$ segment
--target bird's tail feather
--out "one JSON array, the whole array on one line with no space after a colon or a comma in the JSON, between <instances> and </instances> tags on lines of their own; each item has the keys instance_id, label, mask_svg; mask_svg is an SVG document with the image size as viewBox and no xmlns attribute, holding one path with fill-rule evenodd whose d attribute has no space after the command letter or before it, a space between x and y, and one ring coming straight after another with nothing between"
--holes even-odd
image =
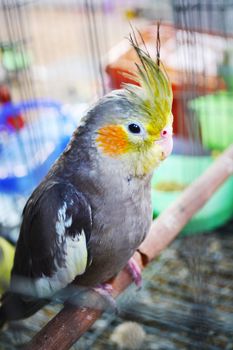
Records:
<instances>
[{"instance_id":1,"label":"bird's tail feather","mask_svg":"<svg viewBox=\"0 0 233 350\"><path fill-rule=\"evenodd\" d=\"M0 309L0 329L3 327L6 321L6 319L4 311L2 307Z\"/></svg>"},{"instance_id":2,"label":"bird's tail feather","mask_svg":"<svg viewBox=\"0 0 233 350\"><path fill-rule=\"evenodd\" d=\"M2 304L0 308L0 330L8 320L9 321L17 320L29 317L32 315L48 303L48 300L44 299L33 299L28 300L24 299L21 295L10 292L8 292L3 295L2 300Z\"/></svg>"}]
</instances>

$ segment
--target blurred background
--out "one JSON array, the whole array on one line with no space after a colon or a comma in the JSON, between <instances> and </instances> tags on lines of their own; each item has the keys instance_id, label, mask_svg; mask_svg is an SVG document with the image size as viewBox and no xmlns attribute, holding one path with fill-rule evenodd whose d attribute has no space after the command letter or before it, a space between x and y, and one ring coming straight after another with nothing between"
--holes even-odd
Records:
<instances>
[{"instance_id":1,"label":"blurred background","mask_svg":"<svg viewBox=\"0 0 233 350\"><path fill-rule=\"evenodd\" d=\"M127 38L132 26L140 31L151 57L156 59L156 23L160 20L160 55L171 81L174 95L173 109L174 119L174 149L172 154L154 174L152 182L153 214L155 218L225 150L233 141L233 0L227 0L74 0L0 0L0 294L7 288L23 207L29 195L45 175L54 161L63 150L86 109L99 98L111 90L120 88L123 82L129 82L124 73L134 71L136 58ZM144 288L137 294L132 286L119 301L120 311L118 316L104 315L74 348L79 349L116 349L121 347L135 349L199 349L208 350L233 349L233 252L233 180L231 176L186 226L178 237L144 273ZM14 324L0 335L0 349L15 349L25 342L58 310L54 307L49 307L24 322ZM128 335L141 334L135 344ZM138 322L129 325L126 321Z\"/></svg>"}]
</instances>

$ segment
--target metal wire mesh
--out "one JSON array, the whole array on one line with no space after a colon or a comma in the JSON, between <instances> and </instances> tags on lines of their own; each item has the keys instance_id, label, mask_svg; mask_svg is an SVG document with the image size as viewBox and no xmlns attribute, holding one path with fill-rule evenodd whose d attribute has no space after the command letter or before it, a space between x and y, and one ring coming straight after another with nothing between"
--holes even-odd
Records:
<instances>
[{"instance_id":1,"label":"metal wire mesh","mask_svg":"<svg viewBox=\"0 0 233 350\"><path fill-rule=\"evenodd\" d=\"M208 350L233 349L232 341L233 337L233 307L232 264L233 226L230 224L209 235L181 238L174 242L145 273L145 284L143 290L137 294L132 287L119 302L120 316L106 315L93 326L73 349L112 349L117 347L110 341L110 336L117 325L127 320L138 321L143 327L147 334L143 349L198 349ZM100 56L105 55L111 46L124 37L129 27L122 18L118 2L66 1L11 1L1 1L0 16L1 29L0 36L2 51L14 47L21 56L25 53L32 53L32 57L23 58L24 66L12 70L5 64L4 69L5 78L11 88L14 100L42 97L56 98L64 102L89 101L96 96L100 96L110 87L103 72L103 63ZM178 131L182 135L188 132L188 139L200 142L200 125L195 113L186 107L189 101L208 92L208 61L205 55L205 40L197 33L204 31L220 33L221 52L232 47L232 21L233 3L229 1L192 1L178 0L172 2L175 23L184 30L176 34L176 55L181 50L182 59L179 63L184 73L181 85L189 80L189 88L179 94ZM13 349L23 342L28 341L59 308L50 307L34 315L32 319L13 324L11 328L0 335L0 349ZM20 197L11 196L11 205L6 207L6 201L2 200L0 210L3 215L1 233L9 233L9 226L14 227L15 237L17 236L21 210L25 201ZM202 88L200 93L196 70L198 66L198 58L201 64ZM200 144L193 142L189 154L200 154ZM116 31L113 25L113 18L118 24ZM215 90L221 85L218 80ZM188 172L185 166L182 172ZM219 124L214 127L219 131ZM221 139L225 138L223 131ZM114 18L111 11L115 11ZM208 155L212 152L207 150Z\"/></svg>"}]
</instances>

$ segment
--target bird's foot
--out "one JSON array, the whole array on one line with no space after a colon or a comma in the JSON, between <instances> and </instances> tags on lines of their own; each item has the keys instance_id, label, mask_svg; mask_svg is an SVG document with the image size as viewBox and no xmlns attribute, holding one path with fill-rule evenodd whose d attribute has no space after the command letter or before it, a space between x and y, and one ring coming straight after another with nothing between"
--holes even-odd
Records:
<instances>
[{"instance_id":1,"label":"bird's foot","mask_svg":"<svg viewBox=\"0 0 233 350\"><path fill-rule=\"evenodd\" d=\"M104 284L97 285L93 290L101 296L104 300L107 308L109 308L116 312L117 312L117 307L116 302L112 295L113 288L111 284L107 283L102 283Z\"/></svg>"},{"instance_id":2,"label":"bird's foot","mask_svg":"<svg viewBox=\"0 0 233 350\"><path fill-rule=\"evenodd\" d=\"M137 287L141 289L142 283L141 269L135 259L132 256L128 262L126 266L127 271L128 271Z\"/></svg>"}]
</instances>

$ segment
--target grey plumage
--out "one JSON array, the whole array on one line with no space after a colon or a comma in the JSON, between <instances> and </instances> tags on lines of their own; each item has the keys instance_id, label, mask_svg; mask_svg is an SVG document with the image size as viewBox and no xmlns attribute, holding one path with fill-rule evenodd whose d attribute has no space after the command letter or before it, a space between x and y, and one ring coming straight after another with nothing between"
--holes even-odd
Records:
<instances>
[{"instance_id":1,"label":"grey plumage","mask_svg":"<svg viewBox=\"0 0 233 350\"><path fill-rule=\"evenodd\" d=\"M65 227L64 240L70 235L80 234L83 228L86 237L88 260L91 264L87 262L85 272L77 268L76 275L77 286L95 286L115 276L126 264L144 238L149 229L152 216L150 201L150 185L151 173L144 176L135 177L130 172L126 161L108 157L100 153L95 144L96 130L107 122L116 124L120 121L138 117L133 105L128 101L123 92L114 92L105 97L87 113L82 125L75 131L69 144L64 152L56 162L48 174L29 199L24 211L23 221L17 246L11 285L13 292L8 292L3 299L3 305L0 310L0 323L6 320L29 316L44 304L51 295L45 294L45 300L38 286L38 279L50 278L49 284L54 283L54 276L61 268L68 266L69 257L64 248L65 241L59 241L55 222L58 218L58 210L66 203L76 200L76 207L71 205L65 214L64 220L68 220L70 214L73 220L77 217L76 222L72 222L72 231ZM17 276L30 279L30 284L35 290L37 295L42 298L39 302L30 298L21 297L13 291L17 286ZM51 294L57 292L57 279L56 286L52 285ZM14 302L16 313L8 306ZM66 281L68 285L74 278ZM60 287L64 286L59 279ZM17 303L21 307L17 310Z\"/></svg>"},{"instance_id":2,"label":"grey plumage","mask_svg":"<svg viewBox=\"0 0 233 350\"><path fill-rule=\"evenodd\" d=\"M93 137L97 128L106 122L117 124L119 116L123 116L126 120L138 115L132 104L127 99L122 91L115 91L106 97L95 107L89 111L87 122L84 127L84 135L81 126L78 130L73 141L77 147L71 147L66 153L66 161L72 161L72 157L75 156L75 148L79 148L80 164L73 180L75 185L86 197L92 209L93 221L93 226L89 246L94 258L91 265L87 270L84 275L78 277L77 282L82 285L90 285L101 283L114 276L119 270L125 266L128 260L145 237L150 225L152 217L152 212L150 200L150 185L151 173L142 178L133 177L125 165L117 159L107 157L100 155L94 145ZM81 143L85 150L78 147ZM86 133L86 126L88 130Z\"/></svg>"}]
</instances>

